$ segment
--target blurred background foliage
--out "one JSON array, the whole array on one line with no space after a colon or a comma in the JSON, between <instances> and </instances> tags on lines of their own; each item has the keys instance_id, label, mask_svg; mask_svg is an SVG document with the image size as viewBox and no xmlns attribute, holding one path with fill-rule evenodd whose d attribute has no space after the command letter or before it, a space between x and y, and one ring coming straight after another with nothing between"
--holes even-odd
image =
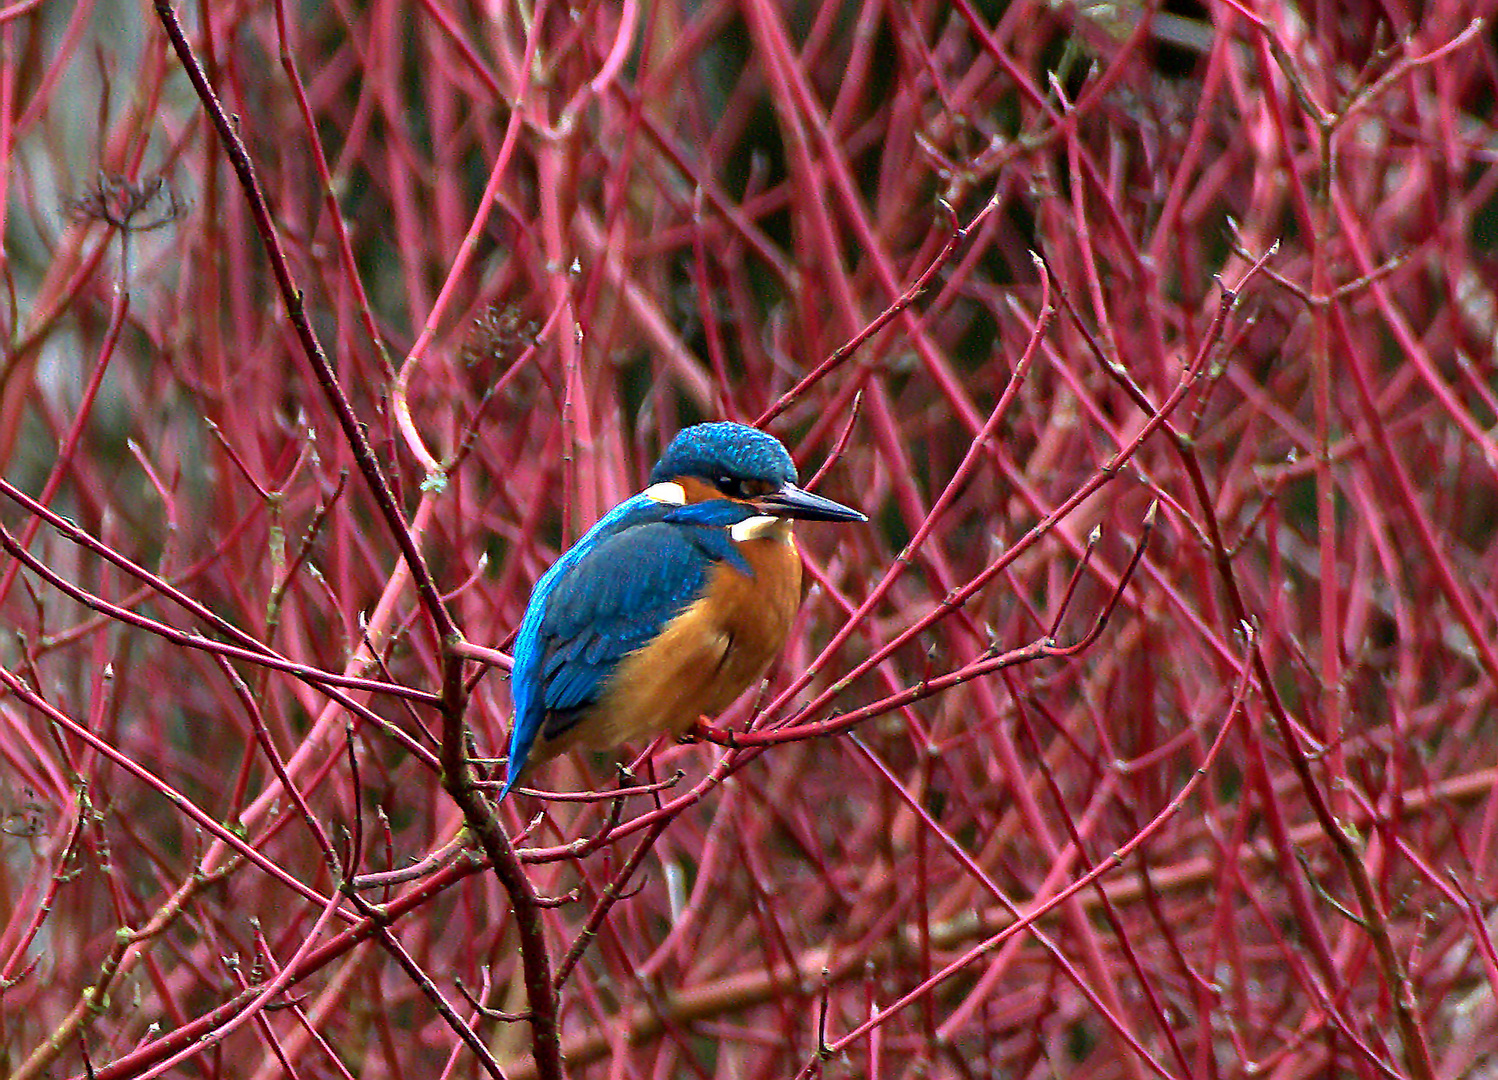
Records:
<instances>
[{"instance_id":1,"label":"blurred background foliage","mask_svg":"<svg viewBox=\"0 0 1498 1080\"><path fill-rule=\"evenodd\" d=\"M714 723L809 736L748 752L705 743L655 747L636 772L676 784L617 805L514 798L500 808L539 893L553 962L589 944L558 989L563 1048L570 1076L1480 1076L1492 1070L1498 961L1492 943L1498 604L1495 35L1487 2L1149 5L915 0L323 3L191 0L176 11L252 162L292 285L467 640L505 649L536 577L604 510L637 489L673 431L704 417L767 422L827 494L868 512L867 529L800 529L812 584L792 644L767 681ZM4 362L0 372L0 521L11 544L0 572L0 1061L13 1076L485 1075L476 1038L510 1077L531 1075L531 1028L476 1009L524 1010L511 897L477 861L437 859L461 821L431 762L443 651L304 347L248 200L151 4L28 0L0 6ZM476 668L467 719L479 758L504 752L510 706L503 671ZM388 911L384 936L339 888L339 877L408 868L365 891ZM616 785L611 759L550 765L548 789ZM332 690L280 661L406 688ZM332 870L266 746L345 863Z\"/></svg>"}]
</instances>

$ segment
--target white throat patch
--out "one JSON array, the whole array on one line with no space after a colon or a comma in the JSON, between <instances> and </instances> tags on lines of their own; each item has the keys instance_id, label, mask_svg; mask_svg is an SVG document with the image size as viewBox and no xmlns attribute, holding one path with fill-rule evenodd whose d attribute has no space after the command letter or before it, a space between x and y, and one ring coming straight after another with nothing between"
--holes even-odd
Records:
<instances>
[{"instance_id":1,"label":"white throat patch","mask_svg":"<svg viewBox=\"0 0 1498 1080\"><path fill-rule=\"evenodd\" d=\"M787 522L777 517L760 515L748 518L731 526L728 533L734 542L744 542L750 540L764 538L773 538L782 533L788 533Z\"/></svg>"}]
</instances>

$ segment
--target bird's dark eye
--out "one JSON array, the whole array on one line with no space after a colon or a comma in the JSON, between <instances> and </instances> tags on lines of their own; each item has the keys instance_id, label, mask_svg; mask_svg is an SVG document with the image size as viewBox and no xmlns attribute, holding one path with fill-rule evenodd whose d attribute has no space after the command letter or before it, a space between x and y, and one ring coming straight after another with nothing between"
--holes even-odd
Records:
<instances>
[{"instance_id":1,"label":"bird's dark eye","mask_svg":"<svg viewBox=\"0 0 1498 1080\"><path fill-rule=\"evenodd\" d=\"M724 475L719 475L713 479L714 486L727 497L737 499L746 499L749 493L743 480Z\"/></svg>"}]
</instances>

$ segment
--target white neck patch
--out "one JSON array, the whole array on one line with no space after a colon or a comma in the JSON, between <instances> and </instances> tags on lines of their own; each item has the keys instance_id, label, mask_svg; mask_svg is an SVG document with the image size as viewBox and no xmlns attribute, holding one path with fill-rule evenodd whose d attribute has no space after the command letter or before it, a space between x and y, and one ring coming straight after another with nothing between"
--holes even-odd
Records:
<instances>
[{"instance_id":1,"label":"white neck patch","mask_svg":"<svg viewBox=\"0 0 1498 1080\"><path fill-rule=\"evenodd\" d=\"M682 485L672 482L660 482L649 487L641 494L657 502L677 506L686 505L686 495Z\"/></svg>"},{"instance_id":2,"label":"white neck patch","mask_svg":"<svg viewBox=\"0 0 1498 1080\"><path fill-rule=\"evenodd\" d=\"M782 526L786 524L783 519L771 516L754 516L735 524L729 528L730 537L735 542L744 542L750 540L771 537L775 537L783 531Z\"/></svg>"}]
</instances>

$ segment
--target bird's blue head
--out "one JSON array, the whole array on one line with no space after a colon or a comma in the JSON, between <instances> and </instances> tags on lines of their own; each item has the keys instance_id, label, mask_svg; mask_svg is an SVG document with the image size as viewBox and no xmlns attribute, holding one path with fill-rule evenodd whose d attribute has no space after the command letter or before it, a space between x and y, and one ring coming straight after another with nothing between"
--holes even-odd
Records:
<instances>
[{"instance_id":1,"label":"bird's blue head","mask_svg":"<svg viewBox=\"0 0 1498 1080\"><path fill-rule=\"evenodd\" d=\"M653 469L650 477L652 484L688 476L714 481L722 478L744 482L756 481L775 487L798 481L797 471L788 452L778 439L757 429L733 422L701 423L684 429L677 434Z\"/></svg>"},{"instance_id":2,"label":"bird's blue head","mask_svg":"<svg viewBox=\"0 0 1498 1080\"><path fill-rule=\"evenodd\" d=\"M864 521L865 516L847 507L798 488L798 473L786 448L775 437L754 428L731 422L697 424L679 431L649 476L652 485L690 480L700 481L713 497L751 505L757 512L778 517L841 521Z\"/></svg>"}]
</instances>

